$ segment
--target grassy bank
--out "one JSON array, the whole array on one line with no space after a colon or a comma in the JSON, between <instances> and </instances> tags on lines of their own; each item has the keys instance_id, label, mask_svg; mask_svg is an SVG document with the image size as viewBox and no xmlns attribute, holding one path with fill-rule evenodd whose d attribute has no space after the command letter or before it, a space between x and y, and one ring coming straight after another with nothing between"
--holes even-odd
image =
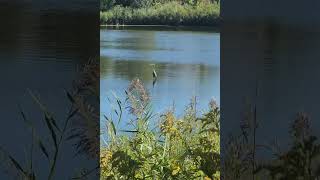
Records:
<instances>
[{"instance_id":1,"label":"grassy bank","mask_svg":"<svg viewBox=\"0 0 320 180\"><path fill-rule=\"evenodd\" d=\"M196 100L193 99L182 117L176 117L173 108L162 114L157 114L153 113L149 94L140 81L137 79L133 80L126 91L126 102L121 102L115 94L113 116L105 116L107 129L104 140L105 144L101 149L101 179L144 179L148 180L157 179L164 179L168 180L179 179L210 180L215 180L220 179L220 126L219 120L220 114L219 109L212 100L209 107L206 111L196 109ZM128 123L132 128L122 130L118 123L122 121ZM125 113L126 106L133 119L123 119L121 114ZM197 111L204 111L200 118L195 115ZM154 126L151 122L156 122L155 128Z\"/></svg>"},{"instance_id":2,"label":"grassy bank","mask_svg":"<svg viewBox=\"0 0 320 180\"><path fill-rule=\"evenodd\" d=\"M107 10L100 12L100 23L103 25L124 25L172 25L177 26L181 25L186 26L211 26L218 25L220 20L219 16L220 12L220 5L216 3L200 3L196 5L191 5L187 4L183 5L180 3L173 1L163 4L157 4L150 7L135 8L129 7L125 7L117 5Z\"/></svg>"}]
</instances>

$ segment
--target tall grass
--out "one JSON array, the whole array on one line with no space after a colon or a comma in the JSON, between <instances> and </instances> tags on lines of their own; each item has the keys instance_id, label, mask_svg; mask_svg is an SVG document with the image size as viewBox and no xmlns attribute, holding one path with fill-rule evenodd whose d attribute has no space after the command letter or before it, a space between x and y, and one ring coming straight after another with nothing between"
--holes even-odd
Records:
<instances>
[{"instance_id":1,"label":"tall grass","mask_svg":"<svg viewBox=\"0 0 320 180\"><path fill-rule=\"evenodd\" d=\"M160 4L146 8L139 8L137 9L129 7L123 7L118 5L109 10L100 13L100 23L110 25L123 25L121 24L130 25L199 25L204 26L217 25L220 20L219 16L220 12L220 5L216 3L200 3L196 5L187 5L189 4L182 5L179 3L174 1L163 4Z\"/></svg>"},{"instance_id":2,"label":"tall grass","mask_svg":"<svg viewBox=\"0 0 320 180\"><path fill-rule=\"evenodd\" d=\"M1 161L0 166L3 165L5 170L12 179L34 180L43 179L51 180L56 179L66 179L67 177L58 176L61 162L65 163L61 157L66 148L61 148L68 142L74 143L75 147L68 147L67 150L74 150L74 156L81 154L84 155L93 162L99 158L99 118L98 114L99 106L99 76L98 62L96 59L92 59L81 69L78 80L73 82L74 86L70 91L64 90L69 103L63 104L68 111L64 114L65 118L61 119L55 119L59 114L52 112L40 99L33 91L28 89L28 91L32 99L39 108L43 118L39 119L35 119L28 117L24 111L20 107L20 115L27 128L30 130L30 134L31 140L25 148L28 153L26 155L26 162L22 162L17 159L15 154L10 154L5 147L0 147L0 155ZM86 177L97 177L99 173L99 165L97 164L89 170L84 168L81 170L76 170L76 174L72 174L73 179L83 179ZM40 134L40 130L34 125L44 123L46 130ZM43 160L40 165L48 166L47 170L40 169L37 164L39 160ZM45 177L39 177L43 173Z\"/></svg>"},{"instance_id":3,"label":"tall grass","mask_svg":"<svg viewBox=\"0 0 320 180\"><path fill-rule=\"evenodd\" d=\"M101 179L145 179L149 180L156 179L164 179L168 180L175 179L194 179L204 180L220 179L220 140L219 109L213 101L210 103L209 110L200 117L196 117L196 102L194 98L187 107L183 117L176 117L173 108L159 116L153 113L148 92L137 78L130 85L126 91L126 101L122 102L116 97L113 110L115 114L112 120L111 116L105 116L107 131L105 144L101 148ZM122 119L121 115L126 108L127 107L134 119ZM131 124L131 129L121 129L119 126L119 120ZM151 126L151 121L157 122L156 128Z\"/></svg>"},{"instance_id":4,"label":"tall grass","mask_svg":"<svg viewBox=\"0 0 320 180\"><path fill-rule=\"evenodd\" d=\"M320 179L320 144L317 136L315 136L312 132L308 115L300 112L291 124L289 131L291 137L288 148L284 148L285 144L279 144L276 140L270 144L268 143L257 144L255 137L258 130L258 126L256 116L256 105L251 106L250 104L249 110L245 113L245 117L240 126L241 132L240 134L233 134L226 143L223 155L221 157L223 162L221 165L221 179L230 180L245 180L249 179L256 180L262 179L285 180L289 179L292 180L315 180ZM258 148L266 154L263 155L271 155L272 158L267 158L267 159L256 156L256 149Z\"/></svg>"}]
</instances>

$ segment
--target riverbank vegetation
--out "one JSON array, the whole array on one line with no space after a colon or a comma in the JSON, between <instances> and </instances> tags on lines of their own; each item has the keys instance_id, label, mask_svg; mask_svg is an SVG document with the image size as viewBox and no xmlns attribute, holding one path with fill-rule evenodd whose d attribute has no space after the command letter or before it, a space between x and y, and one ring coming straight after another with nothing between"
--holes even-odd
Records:
<instances>
[{"instance_id":1,"label":"riverbank vegetation","mask_svg":"<svg viewBox=\"0 0 320 180\"><path fill-rule=\"evenodd\" d=\"M111 112L115 114L108 116L104 116L106 122L101 124L101 127L106 127L106 131L101 137L104 143L101 148L100 159L101 163L101 179L186 179L192 179L207 180L220 179L220 125L219 120L220 116L220 112L218 107L214 101L210 101L208 110L204 112L199 118L197 115L196 102L195 97L187 107L182 117L177 117L174 112L174 108L169 108L167 111L160 115L153 112L149 94L139 79L134 79L125 92L127 99L123 102L115 94ZM132 129L122 129L118 124L123 121L129 124ZM126 108L133 119L123 119Z\"/></svg>"},{"instance_id":2,"label":"riverbank vegetation","mask_svg":"<svg viewBox=\"0 0 320 180\"><path fill-rule=\"evenodd\" d=\"M272 143L264 143L260 144L256 139L259 129L259 125L256 116L256 109L255 105L245 112L245 117L240 124L240 133L238 133L231 135L224 146L224 152L222 157L223 161L221 165L221 179L235 180L260 179L265 179L282 180L286 179L299 180L315 180L320 178L320 144L318 138L312 130L309 116L305 113L297 113L296 117L290 125L288 133L290 134L287 144L282 142L280 145L276 138Z\"/></svg>"},{"instance_id":3,"label":"riverbank vegetation","mask_svg":"<svg viewBox=\"0 0 320 180\"><path fill-rule=\"evenodd\" d=\"M220 14L220 5L219 1L211 0L138 0L102 0L101 2L100 23L103 25L171 25L178 26L176 25L191 26L209 26L218 25L220 20L219 16Z\"/></svg>"}]
</instances>

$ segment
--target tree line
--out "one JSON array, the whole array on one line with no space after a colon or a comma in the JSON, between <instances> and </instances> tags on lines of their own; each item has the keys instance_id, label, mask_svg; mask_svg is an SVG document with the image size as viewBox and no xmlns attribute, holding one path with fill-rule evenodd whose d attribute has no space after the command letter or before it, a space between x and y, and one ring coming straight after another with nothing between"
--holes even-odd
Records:
<instances>
[{"instance_id":1,"label":"tree line","mask_svg":"<svg viewBox=\"0 0 320 180\"><path fill-rule=\"evenodd\" d=\"M159 4L163 4L168 3L173 1L176 2L180 3L182 5L196 5L200 3L218 3L221 1L219 0L101 0L100 3L100 8L103 12L104 11L108 10L118 5L123 7L140 8L144 8L153 6Z\"/></svg>"}]
</instances>

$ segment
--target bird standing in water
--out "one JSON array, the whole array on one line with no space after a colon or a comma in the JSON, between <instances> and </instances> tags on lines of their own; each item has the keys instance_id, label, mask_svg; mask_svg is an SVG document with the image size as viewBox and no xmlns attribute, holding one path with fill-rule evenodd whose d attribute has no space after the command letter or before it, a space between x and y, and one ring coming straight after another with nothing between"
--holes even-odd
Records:
<instances>
[{"instance_id":1,"label":"bird standing in water","mask_svg":"<svg viewBox=\"0 0 320 180\"><path fill-rule=\"evenodd\" d=\"M153 71L153 78L156 79L157 79L157 74L154 68Z\"/></svg>"},{"instance_id":2,"label":"bird standing in water","mask_svg":"<svg viewBox=\"0 0 320 180\"><path fill-rule=\"evenodd\" d=\"M152 71L153 79L153 88L157 80L157 74L155 70L155 64L151 64L153 67L153 73Z\"/></svg>"}]
</instances>

